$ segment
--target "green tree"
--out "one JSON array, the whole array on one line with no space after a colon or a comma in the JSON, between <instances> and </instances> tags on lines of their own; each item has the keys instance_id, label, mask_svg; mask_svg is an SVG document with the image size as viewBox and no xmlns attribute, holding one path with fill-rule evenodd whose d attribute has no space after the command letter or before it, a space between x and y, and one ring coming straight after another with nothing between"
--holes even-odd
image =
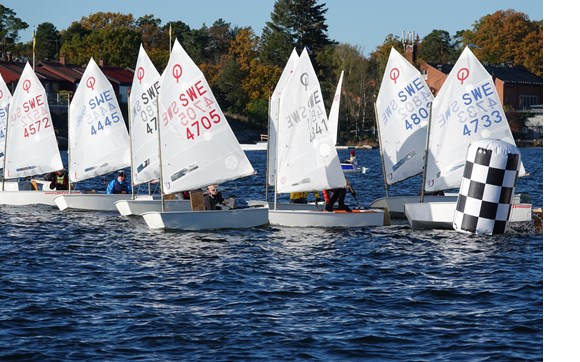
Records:
<instances>
[{"instance_id":1,"label":"green tree","mask_svg":"<svg viewBox=\"0 0 580 362\"><path fill-rule=\"evenodd\" d=\"M62 37L70 40L65 42L61 49L61 55L64 55L69 62L80 64L84 64L88 62L92 56L96 61L103 60L107 64L124 67L133 67L138 53L139 46L141 42L141 35L138 30L132 15L126 15L118 13L104 12L98 12L87 17L83 17L79 23L81 30L75 24L72 30L69 26L70 33Z\"/></svg>"},{"instance_id":2,"label":"green tree","mask_svg":"<svg viewBox=\"0 0 580 362\"><path fill-rule=\"evenodd\" d=\"M322 51L329 45L335 44L327 36L328 27L326 24L325 14L327 10L324 4L317 4L317 0L277 0L274 6L274 10L271 15L271 21L267 22L263 30L261 56L265 62L283 67L287 60L286 54L290 54L294 46L300 53L305 46L310 50L312 59L317 58L317 54Z\"/></svg>"},{"instance_id":3,"label":"green tree","mask_svg":"<svg viewBox=\"0 0 580 362\"><path fill-rule=\"evenodd\" d=\"M36 61L51 60L58 60L58 56L61 43L61 38L60 34L54 25L48 22L45 22L38 25L35 34L36 41L35 54Z\"/></svg>"},{"instance_id":4,"label":"green tree","mask_svg":"<svg viewBox=\"0 0 580 362\"><path fill-rule=\"evenodd\" d=\"M13 50L15 44L19 37L18 35L19 31L23 30L28 28L28 24L17 17L14 11L0 4L0 52L4 54L9 51Z\"/></svg>"},{"instance_id":5,"label":"green tree","mask_svg":"<svg viewBox=\"0 0 580 362\"><path fill-rule=\"evenodd\" d=\"M437 63L441 64L454 62L454 48L449 32L442 30L434 30L423 38L418 47L418 57L429 63Z\"/></svg>"},{"instance_id":6,"label":"green tree","mask_svg":"<svg viewBox=\"0 0 580 362\"><path fill-rule=\"evenodd\" d=\"M404 47L402 41L399 37L389 33L382 44L377 47L375 51L370 54L369 60L369 69L371 78L378 80L379 85L382 79L390 53L392 48L395 48L400 54L404 54Z\"/></svg>"}]
</instances>

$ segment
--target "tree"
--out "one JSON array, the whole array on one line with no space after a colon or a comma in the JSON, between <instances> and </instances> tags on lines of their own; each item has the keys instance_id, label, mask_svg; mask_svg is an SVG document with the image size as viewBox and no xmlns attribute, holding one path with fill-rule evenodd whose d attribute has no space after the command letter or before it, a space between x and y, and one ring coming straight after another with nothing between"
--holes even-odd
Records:
<instances>
[{"instance_id":1,"label":"tree","mask_svg":"<svg viewBox=\"0 0 580 362\"><path fill-rule=\"evenodd\" d=\"M37 61L48 60L58 60L59 51L61 44L61 37L57 29L52 23L45 22L38 25L35 34L36 43L35 50L35 57Z\"/></svg>"},{"instance_id":2,"label":"tree","mask_svg":"<svg viewBox=\"0 0 580 362\"><path fill-rule=\"evenodd\" d=\"M326 46L334 44L327 36L328 27L325 23L325 14L327 10L324 4L316 4L317 0L277 0L274 6L274 10L271 15L271 21L267 22L263 31L261 55L265 62L283 67L287 60L285 55L290 53L294 47L300 52L303 48L308 47L311 53L311 58L316 58L318 53L323 50Z\"/></svg>"},{"instance_id":3,"label":"tree","mask_svg":"<svg viewBox=\"0 0 580 362\"><path fill-rule=\"evenodd\" d=\"M531 71L538 75L542 75L543 43L543 22L530 21L526 14L512 10L501 10L483 17L475 23L472 30L467 30L462 33L463 39L463 44L472 44L476 46L473 51L480 61L493 64L512 63L519 65L524 65Z\"/></svg>"},{"instance_id":4,"label":"tree","mask_svg":"<svg viewBox=\"0 0 580 362\"><path fill-rule=\"evenodd\" d=\"M440 64L451 63L455 61L451 38L448 32L443 30L434 30L423 38L418 47L418 57L429 63L438 63Z\"/></svg>"},{"instance_id":5,"label":"tree","mask_svg":"<svg viewBox=\"0 0 580 362\"><path fill-rule=\"evenodd\" d=\"M136 26L132 15L126 15L118 13L104 12L99 12L83 18L79 21L80 29L76 24L68 30L73 32L62 37L69 40L64 43L61 49L61 54L73 63L84 64L88 62L92 56L96 61L103 59L105 63L122 67L134 67L135 61L141 41L141 36Z\"/></svg>"},{"instance_id":6,"label":"tree","mask_svg":"<svg viewBox=\"0 0 580 362\"><path fill-rule=\"evenodd\" d=\"M0 4L0 52L3 54L13 49L15 44L19 37L17 32L28 28L28 24L17 17L14 11Z\"/></svg>"},{"instance_id":7,"label":"tree","mask_svg":"<svg viewBox=\"0 0 580 362\"><path fill-rule=\"evenodd\" d=\"M382 44L378 46L376 50L370 54L369 61L369 69L371 73L371 77L377 80L381 80L383 76L390 53L392 48L395 48L399 53L404 54L404 48L402 40L397 36L396 36L391 33L387 35L387 36Z\"/></svg>"}]
</instances>

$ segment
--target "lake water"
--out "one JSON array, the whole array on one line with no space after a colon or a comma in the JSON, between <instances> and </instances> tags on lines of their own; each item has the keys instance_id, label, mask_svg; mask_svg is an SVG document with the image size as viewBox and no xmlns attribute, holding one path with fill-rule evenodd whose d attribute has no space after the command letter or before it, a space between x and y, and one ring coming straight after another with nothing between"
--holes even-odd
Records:
<instances>
[{"instance_id":1,"label":"lake water","mask_svg":"<svg viewBox=\"0 0 580 362\"><path fill-rule=\"evenodd\" d=\"M50 207L0 207L0 360L60 361L67 360L146 361L223 360L275 361L310 360L332 361L373 360L435 361L464 360L491 361L542 361L543 344L543 234L532 229L512 230L503 236L481 237L440 230L412 231L403 219L388 227L341 229L262 227L254 229L205 232L169 232L149 230L141 218L125 218L113 213L85 212L64 213ZM359 164L369 168L367 174L348 174L357 192L357 200L347 196L350 207L364 207L385 194L378 150L357 150ZM248 199L264 199L265 151L247 152L258 175L220 185L224 196ZM518 179L517 191L529 193L533 207L543 207L543 148L520 149L529 177ZM390 189L390 195L417 193L421 179L414 178ZM105 189L105 178L84 186ZM341 159L347 158L348 150L339 150Z\"/></svg>"}]
</instances>

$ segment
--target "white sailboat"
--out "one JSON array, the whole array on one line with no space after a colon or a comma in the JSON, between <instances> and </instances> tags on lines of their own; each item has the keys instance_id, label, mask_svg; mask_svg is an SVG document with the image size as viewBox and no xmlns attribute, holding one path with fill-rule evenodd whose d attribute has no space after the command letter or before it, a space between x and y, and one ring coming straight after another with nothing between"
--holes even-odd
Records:
<instances>
[{"instance_id":1,"label":"white sailboat","mask_svg":"<svg viewBox=\"0 0 580 362\"><path fill-rule=\"evenodd\" d=\"M91 58L70 104L68 128L69 128L69 177L71 182L78 182L114 172L130 166L130 156L129 135L112 85L92 58ZM56 205L62 210L116 211L115 201L132 198L130 194L81 193L83 194L64 194L55 198Z\"/></svg>"},{"instance_id":2,"label":"white sailboat","mask_svg":"<svg viewBox=\"0 0 580 362\"><path fill-rule=\"evenodd\" d=\"M3 170L2 191L0 191L0 204L9 205L23 205L42 204L54 206L54 198L65 191L52 191L48 188L48 184L41 181L20 179L43 174L64 169L59 151L53 123L51 117L46 92L31 66L27 63L20 78L13 97L11 95L3 79L0 76L0 128L2 147L2 165Z\"/></svg>"},{"instance_id":3,"label":"white sailboat","mask_svg":"<svg viewBox=\"0 0 580 362\"><path fill-rule=\"evenodd\" d=\"M129 121L131 152L131 179L134 191L134 186L160 180L159 142L157 123L157 99L160 89L160 75L148 56L145 50L141 44L136 64L129 102L130 106ZM136 196L133 192L133 198L115 201L115 206L122 216L139 215L145 212L154 211L161 211L163 205L166 210L184 211L190 209L190 200L167 200L162 204L159 197L148 197Z\"/></svg>"},{"instance_id":4,"label":"white sailboat","mask_svg":"<svg viewBox=\"0 0 580 362\"><path fill-rule=\"evenodd\" d=\"M166 70L161 77L159 99L159 130L162 192L166 194L194 190L209 185L237 179L255 174L255 171L237 140L217 102L202 72L188 55L176 39ZM155 229L200 230L228 228L248 228L268 224L268 209L264 207L224 210L188 211L161 211L147 212L142 215L148 226Z\"/></svg>"},{"instance_id":5,"label":"white sailboat","mask_svg":"<svg viewBox=\"0 0 580 362\"><path fill-rule=\"evenodd\" d=\"M426 166L423 183L425 192L433 192L459 188L461 183L468 147L473 141L485 138L499 140L515 145L514 139L492 78L468 47L466 47L451 71L433 102L427 152ZM428 201L404 204L405 214L412 228L451 228L456 205L456 199L451 202L432 202ZM512 204L510 222L531 222L531 204L519 203L516 198ZM519 176L525 175L524 165L520 164Z\"/></svg>"},{"instance_id":6,"label":"white sailboat","mask_svg":"<svg viewBox=\"0 0 580 362\"><path fill-rule=\"evenodd\" d=\"M308 192L345 187L346 183L329 125L318 80L307 51L303 50L280 96L278 123L276 127L275 182L276 193ZM356 210L352 212L327 212L315 210L288 210L278 209L275 201L274 208L269 211L269 220L272 225L303 227L313 226L326 227L381 226L384 222L384 210Z\"/></svg>"},{"instance_id":7,"label":"white sailboat","mask_svg":"<svg viewBox=\"0 0 580 362\"><path fill-rule=\"evenodd\" d=\"M411 177L421 174L424 166L427 130L430 108L434 98L421 73L396 50L392 47L375 104L375 110L385 187L386 191L392 186ZM389 209L392 218L404 218L404 204L411 202L419 202L420 195L387 196L373 201L369 207ZM442 196L425 196L425 201L432 202L436 201L447 202L456 202L457 196Z\"/></svg>"}]
</instances>

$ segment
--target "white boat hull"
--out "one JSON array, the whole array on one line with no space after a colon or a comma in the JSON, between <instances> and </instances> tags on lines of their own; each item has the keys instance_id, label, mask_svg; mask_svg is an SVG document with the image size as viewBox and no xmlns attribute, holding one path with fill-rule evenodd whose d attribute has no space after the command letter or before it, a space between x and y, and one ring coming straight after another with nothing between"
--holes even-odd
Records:
<instances>
[{"instance_id":1,"label":"white boat hull","mask_svg":"<svg viewBox=\"0 0 580 362\"><path fill-rule=\"evenodd\" d=\"M52 206L56 206L54 199L59 196L63 194L69 194L69 191L58 191L0 191L0 205L10 205L19 206L41 204Z\"/></svg>"},{"instance_id":2,"label":"white boat hull","mask_svg":"<svg viewBox=\"0 0 580 362\"><path fill-rule=\"evenodd\" d=\"M405 204L405 214L412 229L453 229L453 221L456 208L456 202L425 202L423 203L409 203ZM532 205L525 203L517 203L512 205L510 216L509 223L532 223Z\"/></svg>"},{"instance_id":3,"label":"white boat hull","mask_svg":"<svg viewBox=\"0 0 580 362\"><path fill-rule=\"evenodd\" d=\"M122 216L137 216L147 212L162 212L162 203L159 197L146 200L142 199L128 200L119 200L114 203L117 209ZM165 210L163 211L191 211L191 204L190 200L167 200L163 203Z\"/></svg>"},{"instance_id":4,"label":"white boat hull","mask_svg":"<svg viewBox=\"0 0 580 362\"><path fill-rule=\"evenodd\" d=\"M410 203L419 203L420 196L414 196L411 195L407 196L397 196L385 197L375 200L370 204L370 208L388 209L392 218L405 218L405 204ZM424 202L434 203L437 202L457 202L457 194L452 195L424 196Z\"/></svg>"},{"instance_id":5,"label":"white boat hull","mask_svg":"<svg viewBox=\"0 0 580 362\"><path fill-rule=\"evenodd\" d=\"M332 212L327 212L315 210L282 210L278 209L269 211L269 224L277 226L300 227L354 227L377 226L382 226L386 224L385 215L385 211L380 209L364 210L353 210L353 212L342 212L338 211Z\"/></svg>"},{"instance_id":6,"label":"white boat hull","mask_svg":"<svg viewBox=\"0 0 580 362\"><path fill-rule=\"evenodd\" d=\"M196 231L218 229L243 228L249 228L256 227L268 224L268 209L265 207L257 207L255 208L246 208L227 210L187 211L151 212L147 212L142 215L149 228L154 229Z\"/></svg>"},{"instance_id":7,"label":"white boat hull","mask_svg":"<svg viewBox=\"0 0 580 362\"><path fill-rule=\"evenodd\" d=\"M132 196L131 194L65 194L59 196L54 199L54 202L61 211L69 210L88 211L117 211L115 204L116 201L123 200L130 200ZM139 197L149 198L152 199L152 196L144 195Z\"/></svg>"},{"instance_id":8,"label":"white boat hull","mask_svg":"<svg viewBox=\"0 0 580 362\"><path fill-rule=\"evenodd\" d=\"M279 210L302 210L323 211L325 207L325 202L319 202L318 204L314 203L305 203L307 204L299 203L290 203L286 202L282 203L278 202L276 205L272 202L267 203L266 201L256 200L247 201L249 207L264 206L268 206L270 210L278 209Z\"/></svg>"}]
</instances>

